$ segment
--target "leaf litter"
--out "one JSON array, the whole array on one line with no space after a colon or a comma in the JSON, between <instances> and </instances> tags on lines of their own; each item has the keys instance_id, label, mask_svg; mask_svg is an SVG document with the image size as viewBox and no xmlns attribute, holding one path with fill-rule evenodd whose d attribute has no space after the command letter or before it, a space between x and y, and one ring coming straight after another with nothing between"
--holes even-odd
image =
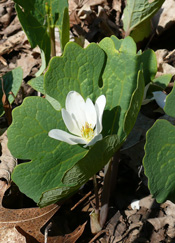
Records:
<instances>
[{"instance_id":1,"label":"leaf litter","mask_svg":"<svg viewBox=\"0 0 175 243\"><path fill-rule=\"evenodd\" d=\"M174 204L168 201L162 204L157 204L154 199L150 196L147 187L147 180L144 175L141 163L143 156L143 150L145 134L151 124L155 121L156 117L154 111L150 110L150 105L142 108L140 114L143 118L141 122L135 126L133 132L124 146L122 152L116 192L112 199L109 214L109 218L103 230L94 238L89 231L89 227L85 220L78 225L71 233L53 237L47 236L47 242L87 242L94 239L94 242L155 242L166 242L175 239L174 228L175 221L174 208ZM92 211L94 199L91 195L91 186L88 187L88 192L86 186L63 206L53 205L42 209L36 208L10 209L2 206L2 201L5 192L10 186L9 176L14 168L16 161L9 153L7 146L7 138L5 133L2 138L2 151L0 168L1 188L0 223L1 227L0 234L0 242L8 242L9 239L15 242L44 242L45 237L40 230L52 217L62 210L63 214L68 211L72 207L75 214L89 213ZM24 71L24 81L23 86L25 93L21 97L32 94L34 91L29 88L26 83L31 79L38 70L41 64L39 50L31 48L18 20L14 8L14 3L10 0L5 0L0 2L0 73L1 75L14 68L21 65ZM98 42L104 37L113 34L121 38L123 36L121 16L126 2L121 0L117 1L113 0L109 5L109 1L102 0L96 1L85 1L69 0L69 7L71 32L80 40L91 42L92 41ZM172 39L171 34L174 24L174 1L169 0L164 3L161 9L153 19L155 30L154 39L150 41L150 47L156 51L158 62L158 74L167 73L175 74L175 55L171 43L168 45L168 39L164 38L168 32L168 38ZM132 210L130 205L133 199L138 199L140 202L140 210ZM101 183L101 177L99 176L99 182ZM47 235L47 229L44 234ZM80 199L84 197L84 201Z\"/></svg>"}]
</instances>

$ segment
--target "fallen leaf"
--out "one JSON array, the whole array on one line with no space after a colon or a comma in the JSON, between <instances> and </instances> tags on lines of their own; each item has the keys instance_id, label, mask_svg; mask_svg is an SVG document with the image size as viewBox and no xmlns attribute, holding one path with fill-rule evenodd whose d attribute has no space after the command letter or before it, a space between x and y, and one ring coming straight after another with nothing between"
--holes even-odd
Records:
<instances>
[{"instance_id":1,"label":"fallen leaf","mask_svg":"<svg viewBox=\"0 0 175 243\"><path fill-rule=\"evenodd\" d=\"M0 138L1 147L2 149L0 159L1 163L0 164L0 179L4 179L9 183L11 175L12 172L17 163L16 159L12 156L7 146L8 139L7 136L7 130Z\"/></svg>"},{"instance_id":2,"label":"fallen leaf","mask_svg":"<svg viewBox=\"0 0 175 243\"><path fill-rule=\"evenodd\" d=\"M168 200L164 203L166 204L166 208L164 208L164 211L167 216L173 216L175 219L175 204L173 203L169 200Z\"/></svg>"},{"instance_id":3,"label":"fallen leaf","mask_svg":"<svg viewBox=\"0 0 175 243\"><path fill-rule=\"evenodd\" d=\"M13 34L13 33L18 31L22 29L21 25L17 16L16 16L9 26L8 26L2 31L0 31L0 34L2 34L6 36L9 36Z\"/></svg>"},{"instance_id":4,"label":"fallen leaf","mask_svg":"<svg viewBox=\"0 0 175 243\"><path fill-rule=\"evenodd\" d=\"M9 186L5 181L0 181L0 242L3 243L26 243L24 242L31 243L41 243L45 242L45 238L43 234L42 234L40 230L50 219L57 211L60 207L59 205L53 204L43 208L39 208L13 209L7 209L2 206L2 202L3 196L5 192ZM83 233L87 222L84 223L84 224L77 227L72 233L61 236L47 237L47 243L73 243L77 241Z\"/></svg>"},{"instance_id":5,"label":"fallen leaf","mask_svg":"<svg viewBox=\"0 0 175 243\"><path fill-rule=\"evenodd\" d=\"M169 0L164 2L161 8L156 14L153 18L154 24L156 27L157 25L157 33L160 34L166 30L172 25L174 24L175 20L174 9L175 11L174 4L175 4L174 0Z\"/></svg>"},{"instance_id":6,"label":"fallen leaf","mask_svg":"<svg viewBox=\"0 0 175 243\"><path fill-rule=\"evenodd\" d=\"M24 31L19 31L19 32L9 37L5 40L4 41L0 46L0 56L5 54L9 54L12 50L13 51L14 48L19 45L22 44L25 37L25 35Z\"/></svg>"},{"instance_id":7,"label":"fallen leaf","mask_svg":"<svg viewBox=\"0 0 175 243\"><path fill-rule=\"evenodd\" d=\"M171 216L169 216L165 217L153 218L146 220L153 225L155 229L155 230L159 230L160 229L166 225L169 225L170 227L174 227L175 222L175 218Z\"/></svg>"},{"instance_id":8,"label":"fallen leaf","mask_svg":"<svg viewBox=\"0 0 175 243\"><path fill-rule=\"evenodd\" d=\"M20 57L17 61L17 66L21 66L23 69L23 78L24 78L29 75L33 67L40 64L40 61L33 56L32 53L21 53Z\"/></svg>"},{"instance_id":9,"label":"fallen leaf","mask_svg":"<svg viewBox=\"0 0 175 243\"><path fill-rule=\"evenodd\" d=\"M3 92L2 98L2 102L5 113L5 116L7 120L9 126L11 125L12 121L12 108L6 95L4 88L4 82L2 77L0 80L1 80L2 94Z\"/></svg>"},{"instance_id":10,"label":"fallen leaf","mask_svg":"<svg viewBox=\"0 0 175 243\"><path fill-rule=\"evenodd\" d=\"M59 208L59 206L57 205L51 205L44 208L37 208L19 209L13 210L15 209L8 209L1 207L0 210L0 219L1 217L0 224L0 242L4 240L2 232L7 231L8 233L9 229L14 229L14 227L21 229L24 232L35 239L39 242L43 243L44 241L44 237L40 231L41 227L43 227L48 220L52 217Z\"/></svg>"},{"instance_id":11,"label":"fallen leaf","mask_svg":"<svg viewBox=\"0 0 175 243\"><path fill-rule=\"evenodd\" d=\"M4 230L0 230L0 237L1 243L8 243L12 242L10 243L14 242L13 243L17 242L22 243L26 243L27 241L26 242L26 237L24 236L20 233L18 231L15 227L11 228L8 228Z\"/></svg>"},{"instance_id":12,"label":"fallen leaf","mask_svg":"<svg viewBox=\"0 0 175 243\"><path fill-rule=\"evenodd\" d=\"M152 209L160 206L157 205L159 204L155 204L155 199L151 196L153 195L148 195L150 196L145 197L140 200L140 207L145 207L147 209Z\"/></svg>"}]
</instances>

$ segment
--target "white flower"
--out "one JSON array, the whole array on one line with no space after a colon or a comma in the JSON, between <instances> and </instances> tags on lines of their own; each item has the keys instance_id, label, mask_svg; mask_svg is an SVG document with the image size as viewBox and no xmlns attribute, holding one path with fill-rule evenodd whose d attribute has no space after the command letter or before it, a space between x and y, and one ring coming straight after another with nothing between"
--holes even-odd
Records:
<instances>
[{"instance_id":1,"label":"white flower","mask_svg":"<svg viewBox=\"0 0 175 243\"><path fill-rule=\"evenodd\" d=\"M61 110L63 119L66 126L70 133L64 131L59 129L52 129L48 135L53 138L67 143L72 145L77 144L85 144L84 148L85 147L94 145L98 141L102 139L102 135L100 134L102 130L102 117L106 103L106 99L104 95L99 96L96 101L94 105L91 99L87 98L86 103L83 98L80 94L75 91L70 91L66 97L65 110L64 108Z\"/></svg>"}]
</instances>

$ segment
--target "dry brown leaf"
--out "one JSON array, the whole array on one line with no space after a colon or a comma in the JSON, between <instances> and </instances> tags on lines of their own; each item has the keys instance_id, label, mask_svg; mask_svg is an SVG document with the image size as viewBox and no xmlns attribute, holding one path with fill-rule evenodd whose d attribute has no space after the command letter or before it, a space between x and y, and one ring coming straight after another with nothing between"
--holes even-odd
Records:
<instances>
[{"instance_id":1,"label":"dry brown leaf","mask_svg":"<svg viewBox=\"0 0 175 243\"><path fill-rule=\"evenodd\" d=\"M62 237L62 242L60 237L60 241L54 242L56 243L75 243L80 237L83 233L86 225L87 224L87 220L83 225L81 225L70 234L64 236L66 237ZM50 243L52 242L47 242Z\"/></svg>"},{"instance_id":2,"label":"dry brown leaf","mask_svg":"<svg viewBox=\"0 0 175 243\"><path fill-rule=\"evenodd\" d=\"M161 71L162 73L162 71L161 67L163 62L164 62L165 58L168 54L168 50L164 49L159 49L154 53L156 54L157 64L158 71Z\"/></svg>"},{"instance_id":3,"label":"dry brown leaf","mask_svg":"<svg viewBox=\"0 0 175 243\"><path fill-rule=\"evenodd\" d=\"M164 211L167 216L173 216L175 219L175 204L173 203L169 200L168 200L165 202L166 208L164 208Z\"/></svg>"},{"instance_id":4,"label":"dry brown leaf","mask_svg":"<svg viewBox=\"0 0 175 243\"><path fill-rule=\"evenodd\" d=\"M19 209L13 210L15 209L8 209L1 207L0 210L0 242L4 239L2 238L4 234L2 232L6 231L9 232L9 229L14 229L14 226L15 227L26 236L27 235L31 237L29 238L34 237L39 242L43 243L44 241L44 237L40 231L41 227L45 225L45 224L55 213L59 208L59 206L57 205L51 205L41 209L39 208Z\"/></svg>"},{"instance_id":5,"label":"dry brown leaf","mask_svg":"<svg viewBox=\"0 0 175 243\"><path fill-rule=\"evenodd\" d=\"M78 17L80 17L80 19L86 19L88 16L89 15L93 12L92 11L89 5L89 3L85 3L82 7L78 12Z\"/></svg>"},{"instance_id":6,"label":"dry brown leaf","mask_svg":"<svg viewBox=\"0 0 175 243\"><path fill-rule=\"evenodd\" d=\"M154 208L154 204L155 200L152 196L153 195L148 195L150 196L145 197L140 200L139 205L142 207L144 207L148 209Z\"/></svg>"},{"instance_id":7,"label":"dry brown leaf","mask_svg":"<svg viewBox=\"0 0 175 243\"><path fill-rule=\"evenodd\" d=\"M31 55L31 51L30 53L21 53L20 57L17 61L17 66L21 66L23 69L23 78L24 78L29 75L33 67L39 64L41 62L38 59L34 58L32 54Z\"/></svg>"},{"instance_id":8,"label":"dry brown leaf","mask_svg":"<svg viewBox=\"0 0 175 243\"><path fill-rule=\"evenodd\" d=\"M6 54L7 52L7 54L11 52L15 47L23 43L23 39L24 40L26 35L25 35L24 31L21 31L17 33L16 34L9 37L5 40L4 41L4 42L0 44L0 56Z\"/></svg>"},{"instance_id":9,"label":"dry brown leaf","mask_svg":"<svg viewBox=\"0 0 175 243\"><path fill-rule=\"evenodd\" d=\"M112 8L118 12L121 12L122 2L121 0L113 0L112 4Z\"/></svg>"},{"instance_id":10,"label":"dry brown leaf","mask_svg":"<svg viewBox=\"0 0 175 243\"><path fill-rule=\"evenodd\" d=\"M7 146L8 139L7 138L7 132L5 132L0 138L0 140L2 151L1 150L2 155L0 157L0 162L1 160L0 167L0 179L4 179L9 183L11 175L12 172L17 163L16 159L12 156Z\"/></svg>"},{"instance_id":11,"label":"dry brown leaf","mask_svg":"<svg viewBox=\"0 0 175 243\"><path fill-rule=\"evenodd\" d=\"M18 231L15 227L11 228L8 228L4 230L0 230L0 237L1 243L13 243L11 242L16 243L14 242L23 243L27 243L26 238L25 236L24 236L20 233Z\"/></svg>"},{"instance_id":12,"label":"dry brown leaf","mask_svg":"<svg viewBox=\"0 0 175 243\"><path fill-rule=\"evenodd\" d=\"M165 216L167 217L163 217L148 219L147 221L153 225L155 229L155 230L159 230L160 229L166 225L169 225L170 227L174 227L175 223L175 218L171 216Z\"/></svg>"},{"instance_id":13,"label":"dry brown leaf","mask_svg":"<svg viewBox=\"0 0 175 243\"><path fill-rule=\"evenodd\" d=\"M175 224L175 204L168 200L161 206L163 208L166 215L165 217L161 217L154 219L149 219L148 222L149 222L154 226L155 230L159 230L164 229L165 225L169 226L166 232L166 233L169 237L174 238L175 236L174 226Z\"/></svg>"},{"instance_id":14,"label":"dry brown leaf","mask_svg":"<svg viewBox=\"0 0 175 243\"><path fill-rule=\"evenodd\" d=\"M174 227L168 227L166 234L171 238L175 238L175 232Z\"/></svg>"},{"instance_id":15,"label":"dry brown leaf","mask_svg":"<svg viewBox=\"0 0 175 243\"><path fill-rule=\"evenodd\" d=\"M127 218L131 217L132 215L136 214L137 210L138 209L133 209L135 210L126 210L124 211L126 216L127 216Z\"/></svg>"},{"instance_id":16,"label":"dry brown leaf","mask_svg":"<svg viewBox=\"0 0 175 243\"><path fill-rule=\"evenodd\" d=\"M70 13L76 9L78 5L76 2L77 1L71 0L70 0L68 1L69 5L69 13Z\"/></svg>"},{"instance_id":17,"label":"dry brown leaf","mask_svg":"<svg viewBox=\"0 0 175 243\"><path fill-rule=\"evenodd\" d=\"M167 63L169 60L172 61L171 59L175 58L173 52L169 53L168 50L164 49L160 49L155 52L157 60L158 73L157 73L156 77L161 76L163 72L165 74L170 74L175 75L175 68L171 65L168 63ZM170 59L170 56L172 58Z\"/></svg>"},{"instance_id":18,"label":"dry brown leaf","mask_svg":"<svg viewBox=\"0 0 175 243\"><path fill-rule=\"evenodd\" d=\"M106 4L107 6L107 0L95 0L97 1L91 0L84 0L85 2L89 4L89 6L103 5Z\"/></svg>"},{"instance_id":19,"label":"dry brown leaf","mask_svg":"<svg viewBox=\"0 0 175 243\"><path fill-rule=\"evenodd\" d=\"M9 26L7 26L4 30L0 32L0 34L2 34L6 36L9 36L13 34L13 33L18 31L22 29L21 25L17 16L16 16L12 22L11 22Z\"/></svg>"},{"instance_id":20,"label":"dry brown leaf","mask_svg":"<svg viewBox=\"0 0 175 243\"><path fill-rule=\"evenodd\" d=\"M39 243L43 243L45 239L44 235L42 234L40 230L57 211L61 207L58 205L51 205L44 208L38 208L16 209L7 209L2 206L2 201L5 191L9 187L5 181L0 181L0 242L3 243L26 243L24 242L31 243L37 242ZM76 242L79 237L81 236L84 231L87 222L86 222L78 227L71 233L64 236L47 237L47 243L72 243Z\"/></svg>"},{"instance_id":21,"label":"dry brown leaf","mask_svg":"<svg viewBox=\"0 0 175 243\"><path fill-rule=\"evenodd\" d=\"M159 232L153 231L150 237L150 242L153 243L166 242L164 241L165 239L165 233L164 229L160 229L162 230L157 231Z\"/></svg>"},{"instance_id":22,"label":"dry brown leaf","mask_svg":"<svg viewBox=\"0 0 175 243\"><path fill-rule=\"evenodd\" d=\"M9 102L5 92L4 89L4 82L3 78L0 79L1 83L3 96L2 97L2 102L5 113L5 116L7 120L9 126L10 124L11 126L12 120L12 108Z\"/></svg>"},{"instance_id":23,"label":"dry brown leaf","mask_svg":"<svg viewBox=\"0 0 175 243\"><path fill-rule=\"evenodd\" d=\"M1 55L0 57L0 62L5 66L7 66L7 62Z\"/></svg>"},{"instance_id":24,"label":"dry brown leaf","mask_svg":"<svg viewBox=\"0 0 175 243\"><path fill-rule=\"evenodd\" d=\"M167 63L163 63L162 65L163 73L166 74L170 74L174 76L175 74L175 67L174 67L171 65Z\"/></svg>"},{"instance_id":25,"label":"dry brown leaf","mask_svg":"<svg viewBox=\"0 0 175 243\"><path fill-rule=\"evenodd\" d=\"M172 25L174 24L175 20L175 1L173 0L169 0L164 2L161 8L158 12L154 17L153 19L155 24L156 25L158 26L157 29L158 34L162 33L164 31Z\"/></svg>"}]
</instances>

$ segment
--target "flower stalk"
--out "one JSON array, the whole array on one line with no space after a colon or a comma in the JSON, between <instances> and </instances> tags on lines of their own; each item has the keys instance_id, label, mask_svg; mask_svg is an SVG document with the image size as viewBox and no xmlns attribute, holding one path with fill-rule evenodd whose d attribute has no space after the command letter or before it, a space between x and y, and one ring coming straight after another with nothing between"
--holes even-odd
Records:
<instances>
[{"instance_id":1,"label":"flower stalk","mask_svg":"<svg viewBox=\"0 0 175 243\"><path fill-rule=\"evenodd\" d=\"M107 219L108 213L110 196L114 190L115 188L117 178L119 161L119 151L117 151L114 156L113 156L105 167L105 171L104 182L103 190L101 200L100 220L100 224L102 228L103 227Z\"/></svg>"},{"instance_id":2,"label":"flower stalk","mask_svg":"<svg viewBox=\"0 0 175 243\"><path fill-rule=\"evenodd\" d=\"M96 173L94 176L93 174L93 181L94 187L95 201L96 201L95 208L95 212L98 216L99 214L99 200L98 189L98 185L96 177Z\"/></svg>"}]
</instances>

